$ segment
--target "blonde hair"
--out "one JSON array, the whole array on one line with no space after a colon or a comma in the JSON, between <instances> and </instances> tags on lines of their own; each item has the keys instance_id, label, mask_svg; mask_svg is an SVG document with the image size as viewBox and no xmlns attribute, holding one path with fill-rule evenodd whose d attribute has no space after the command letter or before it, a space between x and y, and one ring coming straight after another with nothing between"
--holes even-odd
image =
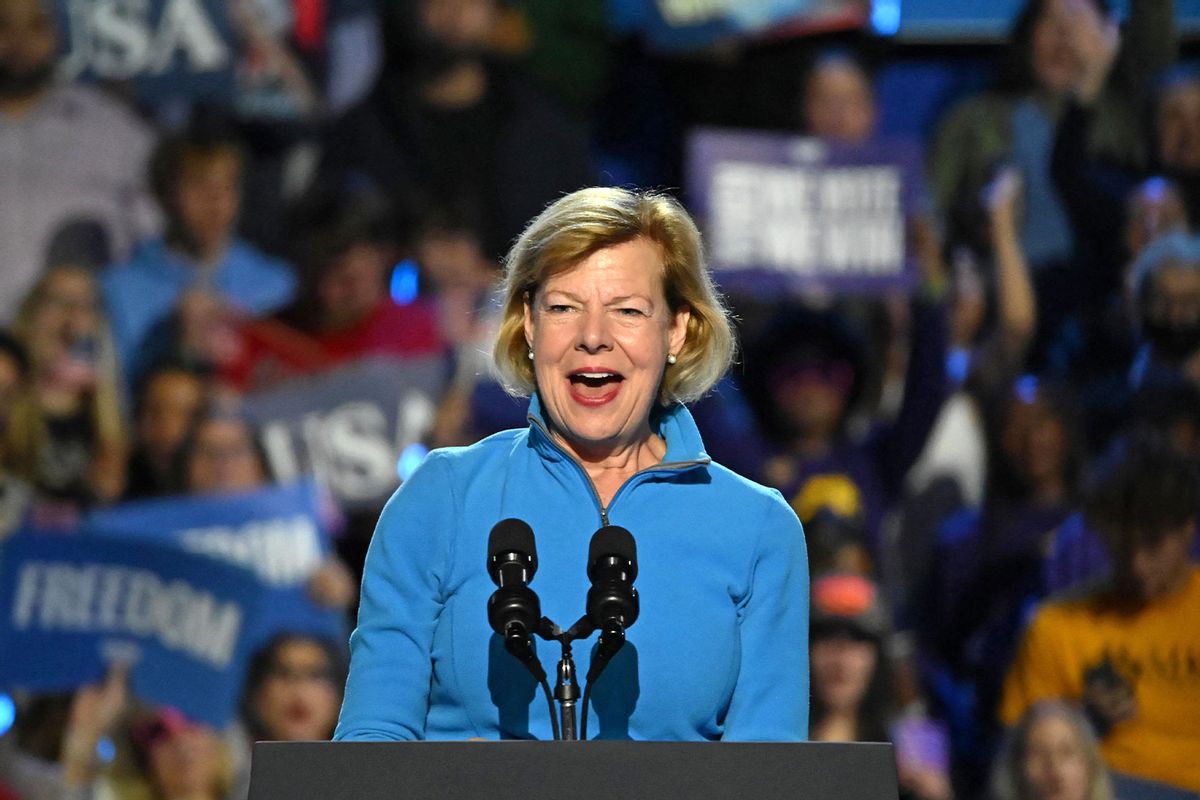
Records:
<instances>
[{"instance_id":1,"label":"blonde hair","mask_svg":"<svg viewBox=\"0 0 1200 800\"><path fill-rule=\"evenodd\" d=\"M727 311L705 266L699 231L688 213L676 199L661 193L612 188L587 188L568 194L548 206L525 229L505 258L506 273L502 288L503 310L493 357L503 385L513 395L528 395L536 389L533 367L528 357L524 326L524 307L548 278L569 269L596 251L643 237L659 246L662 250L664 291L671 314L687 307L690 311L684 343L673 365L666 370L659 392L660 403L696 401L710 390L727 370L735 354L735 342Z\"/></svg>"},{"instance_id":2,"label":"blonde hair","mask_svg":"<svg viewBox=\"0 0 1200 800\"><path fill-rule=\"evenodd\" d=\"M32 339L33 317L45 301L50 285L57 275L64 273L79 273L87 276L97 303L98 320L96 385L86 394L85 402L95 435L95 446L87 480L89 486L93 483L91 473L99 457L111 458L122 470L128 443L121 410L120 375L112 338L99 305L99 294L95 279L86 267L64 264L49 268L22 301L13 325L13 332L27 349L31 376L38 370ZM2 454L4 465L28 481L36 483L40 472L39 456L50 437L47 414L38 402L32 386L28 384L14 400L10 413Z\"/></svg>"},{"instance_id":3,"label":"blonde hair","mask_svg":"<svg viewBox=\"0 0 1200 800\"><path fill-rule=\"evenodd\" d=\"M1074 707L1058 700L1043 700L1031 706L1008 734L992 775L992 793L997 800L1037 800L1025 777L1024 763L1030 732L1035 724L1047 718L1061 718L1069 724L1077 736L1088 766L1087 800L1114 800L1112 785L1096 738L1090 724L1081 712Z\"/></svg>"}]
</instances>

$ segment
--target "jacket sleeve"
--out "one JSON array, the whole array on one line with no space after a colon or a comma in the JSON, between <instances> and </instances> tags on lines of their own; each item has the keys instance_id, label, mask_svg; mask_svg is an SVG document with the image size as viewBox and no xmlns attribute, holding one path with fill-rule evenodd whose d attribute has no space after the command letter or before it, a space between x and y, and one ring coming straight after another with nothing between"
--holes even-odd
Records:
<instances>
[{"instance_id":1,"label":"jacket sleeve","mask_svg":"<svg viewBox=\"0 0 1200 800\"><path fill-rule=\"evenodd\" d=\"M368 550L364 571L358 625L350 638L351 664L335 740L415 740L424 738L432 673L432 648L435 626L444 602L443 588L451 559L456 504L449 465L442 455L435 452L400 488L384 508Z\"/></svg>"},{"instance_id":2,"label":"jacket sleeve","mask_svg":"<svg viewBox=\"0 0 1200 800\"><path fill-rule=\"evenodd\" d=\"M803 741L808 736L809 692L808 636L809 614L809 572L804 533L797 516L775 490L760 529L752 566L750 589L742 604L739 630L741 660L722 736L725 741Z\"/></svg>"}]
</instances>

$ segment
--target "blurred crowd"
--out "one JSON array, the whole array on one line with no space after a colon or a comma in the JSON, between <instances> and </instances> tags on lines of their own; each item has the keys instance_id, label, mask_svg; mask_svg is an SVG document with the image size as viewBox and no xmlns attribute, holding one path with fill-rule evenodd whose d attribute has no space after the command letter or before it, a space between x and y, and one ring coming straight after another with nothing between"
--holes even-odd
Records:
<instances>
[{"instance_id":1,"label":"blurred crowd","mask_svg":"<svg viewBox=\"0 0 1200 800\"><path fill-rule=\"evenodd\" d=\"M868 296L731 294L742 344L735 372L693 409L713 458L782 492L806 527L812 573L812 740L895 742L903 797L1069 800L1198 796L1200 780L1200 322L1200 69L1183 60L1172 0L1136 0L1120 24L1104 0L1029 0L1002 46L982 49L985 79L977 90L948 97L924 135L925 201L908 212L908 244L920 278L910 292ZM58 72L63 32L48 0L0 0L0 535L73 535L93 510L139 499L252 491L279 478L244 401L372 357L439 360L445 377L421 441L427 448L463 444L525 421L522 405L506 398L487 365L502 255L523 224L561 193L598 182L681 187L685 135L697 126L772 129L869 148L905 86L879 80L899 52L858 31L729 44L685 57L662 54L610 26L610 4L599 0L228 1L241 52L232 98L138 97L127 86L69 81ZM336 721L347 658L345 643L282 630L251 661L237 725L220 732L132 696L122 667L69 695L17 695L16 723L0 741L0 798L150 797L174 800L245 797L252 741L327 739ZM348 509L333 552L308 581L314 599L351 617L377 507Z\"/></svg>"}]
</instances>

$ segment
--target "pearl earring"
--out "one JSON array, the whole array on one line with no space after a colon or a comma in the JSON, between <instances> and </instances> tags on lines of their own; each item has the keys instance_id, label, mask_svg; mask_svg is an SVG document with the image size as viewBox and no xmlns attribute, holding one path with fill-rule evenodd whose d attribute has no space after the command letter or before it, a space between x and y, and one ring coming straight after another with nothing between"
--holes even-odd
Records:
<instances>
[{"instance_id":1,"label":"pearl earring","mask_svg":"<svg viewBox=\"0 0 1200 800\"><path fill-rule=\"evenodd\" d=\"M530 348L527 352L527 356L529 360L533 360L534 358L534 352Z\"/></svg>"},{"instance_id":2,"label":"pearl earring","mask_svg":"<svg viewBox=\"0 0 1200 800\"><path fill-rule=\"evenodd\" d=\"M667 364L672 365L676 364L677 360L676 355L672 353L668 353L666 358Z\"/></svg>"}]
</instances>

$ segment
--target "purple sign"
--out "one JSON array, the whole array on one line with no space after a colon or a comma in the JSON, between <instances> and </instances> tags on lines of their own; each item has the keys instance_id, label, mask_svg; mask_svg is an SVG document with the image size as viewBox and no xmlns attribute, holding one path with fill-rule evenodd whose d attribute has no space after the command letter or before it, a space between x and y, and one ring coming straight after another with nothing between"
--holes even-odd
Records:
<instances>
[{"instance_id":1,"label":"purple sign","mask_svg":"<svg viewBox=\"0 0 1200 800\"><path fill-rule=\"evenodd\" d=\"M910 287L915 284L915 267L908 249L907 222L920 192L919 151L913 143L879 140L863 146L840 145L794 135L700 129L689 141L688 184L692 208L705 232L709 261L717 280L725 289L765 293L827 291L875 292Z\"/></svg>"}]
</instances>

